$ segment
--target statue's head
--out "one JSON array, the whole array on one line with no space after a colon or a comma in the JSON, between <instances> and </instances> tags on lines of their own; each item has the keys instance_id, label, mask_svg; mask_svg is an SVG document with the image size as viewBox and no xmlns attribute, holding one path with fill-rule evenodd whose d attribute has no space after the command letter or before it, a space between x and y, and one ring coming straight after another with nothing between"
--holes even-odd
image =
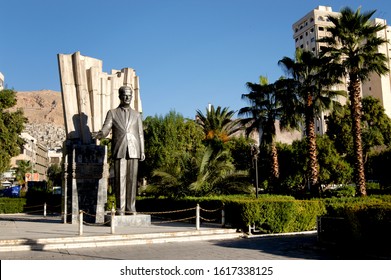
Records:
<instances>
[{"instance_id":1,"label":"statue's head","mask_svg":"<svg viewBox=\"0 0 391 280\"><path fill-rule=\"evenodd\" d=\"M118 93L119 91L119 98L121 101L121 105L124 106L130 106L130 105L132 98L133 92L131 88L132 87L126 86L122 86L121 88L120 86Z\"/></svg>"}]
</instances>

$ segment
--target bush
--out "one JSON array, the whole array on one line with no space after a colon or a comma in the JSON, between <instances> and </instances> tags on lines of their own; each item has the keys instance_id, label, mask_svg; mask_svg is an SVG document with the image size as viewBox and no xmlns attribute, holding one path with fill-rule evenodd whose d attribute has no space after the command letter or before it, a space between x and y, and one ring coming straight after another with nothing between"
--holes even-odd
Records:
<instances>
[{"instance_id":1,"label":"bush","mask_svg":"<svg viewBox=\"0 0 391 280\"><path fill-rule=\"evenodd\" d=\"M24 198L7 198L1 197L0 200L0 213L4 214L21 213L22 213L26 204L26 199Z\"/></svg>"},{"instance_id":2,"label":"bush","mask_svg":"<svg viewBox=\"0 0 391 280\"><path fill-rule=\"evenodd\" d=\"M351 185L345 185L345 186L334 188L336 189L328 189L323 192L322 196L325 197L329 198L332 197L339 197L337 198L346 197L354 197L356 194L356 190L355 186Z\"/></svg>"},{"instance_id":3,"label":"bush","mask_svg":"<svg viewBox=\"0 0 391 280\"><path fill-rule=\"evenodd\" d=\"M185 219L194 215L194 209L189 212L176 211L178 210L194 208L198 204L207 211L201 211L201 216L203 221L221 222L221 211L224 207L226 223L232 227L248 231L248 226L253 225L262 232L267 233L302 231L315 229L317 216L325 214L325 207L322 201L316 200L296 200L292 197L288 196L280 196L264 195L257 198L250 196L226 196L204 197L200 198L196 197L190 197L176 200L170 199L158 199L142 198L137 201L137 210L143 212L152 212L152 213L169 211L171 213L162 214L157 216L167 219L177 220L178 219Z\"/></svg>"},{"instance_id":4,"label":"bush","mask_svg":"<svg viewBox=\"0 0 391 280\"><path fill-rule=\"evenodd\" d=\"M316 229L316 224L317 216L321 215L325 213L325 208L321 200L300 200L275 198L271 197L270 198L246 200L237 200L227 201L225 206L227 214L227 220L235 227L243 229L247 229L249 225L253 225L259 230L264 233L272 233L293 232L311 230Z\"/></svg>"},{"instance_id":5,"label":"bush","mask_svg":"<svg viewBox=\"0 0 391 280\"><path fill-rule=\"evenodd\" d=\"M340 246L354 248L358 250L384 253L390 255L391 241L390 237L391 235L391 196L376 196L371 197L344 199L335 199L325 200L327 211L327 217L333 217L338 224L330 225L328 231L336 232L338 234L328 234L327 229L323 229L322 234L326 235L328 240L322 240ZM338 226L341 230L335 230Z\"/></svg>"}]
</instances>

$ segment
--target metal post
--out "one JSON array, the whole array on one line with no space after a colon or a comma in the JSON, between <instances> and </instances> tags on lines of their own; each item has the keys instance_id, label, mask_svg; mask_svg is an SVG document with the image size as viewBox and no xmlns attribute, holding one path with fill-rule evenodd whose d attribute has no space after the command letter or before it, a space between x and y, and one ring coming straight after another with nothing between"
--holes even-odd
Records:
<instances>
[{"instance_id":1,"label":"metal post","mask_svg":"<svg viewBox=\"0 0 391 280\"><path fill-rule=\"evenodd\" d=\"M255 158L255 165L256 183L255 181L256 187L256 198L258 198L259 187L258 178L258 154Z\"/></svg>"},{"instance_id":2,"label":"metal post","mask_svg":"<svg viewBox=\"0 0 391 280\"><path fill-rule=\"evenodd\" d=\"M253 160L255 164L255 184L256 194L256 198L258 198L259 185L258 178L258 157L260 150L259 152L259 147L255 145L251 145L251 155L252 153Z\"/></svg>"},{"instance_id":3,"label":"metal post","mask_svg":"<svg viewBox=\"0 0 391 280\"><path fill-rule=\"evenodd\" d=\"M44 215L43 213L44 217L46 217L47 211L47 205L45 201L44 206Z\"/></svg>"},{"instance_id":4,"label":"metal post","mask_svg":"<svg viewBox=\"0 0 391 280\"><path fill-rule=\"evenodd\" d=\"M223 209L222 208L221 213L222 216L221 221L222 227L225 227L225 210Z\"/></svg>"},{"instance_id":5,"label":"metal post","mask_svg":"<svg viewBox=\"0 0 391 280\"><path fill-rule=\"evenodd\" d=\"M115 217L115 212L114 205L111 210L111 234L114 234L115 232L115 221L114 223Z\"/></svg>"},{"instance_id":6,"label":"metal post","mask_svg":"<svg viewBox=\"0 0 391 280\"><path fill-rule=\"evenodd\" d=\"M81 209L79 212L79 235L83 235L83 212Z\"/></svg>"},{"instance_id":7,"label":"metal post","mask_svg":"<svg viewBox=\"0 0 391 280\"><path fill-rule=\"evenodd\" d=\"M200 208L199 204L197 204L196 209L196 230L199 230L200 228Z\"/></svg>"}]
</instances>

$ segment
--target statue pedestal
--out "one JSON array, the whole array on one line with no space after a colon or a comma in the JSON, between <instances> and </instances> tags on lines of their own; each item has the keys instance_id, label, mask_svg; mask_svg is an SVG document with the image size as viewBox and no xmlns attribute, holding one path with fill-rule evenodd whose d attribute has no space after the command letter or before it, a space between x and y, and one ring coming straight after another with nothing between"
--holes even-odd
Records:
<instances>
[{"instance_id":1,"label":"statue pedestal","mask_svg":"<svg viewBox=\"0 0 391 280\"><path fill-rule=\"evenodd\" d=\"M79 211L81 210L88 214L84 216L85 220L90 223L104 223L105 205L107 201L107 193L109 173L109 165L107 162L107 148L104 146L100 146L93 144L81 144L74 141L66 140L64 151L65 158L64 163L64 181L63 194L64 220L73 224L79 223Z\"/></svg>"},{"instance_id":2,"label":"statue pedestal","mask_svg":"<svg viewBox=\"0 0 391 280\"><path fill-rule=\"evenodd\" d=\"M119 216L114 216L114 226L117 227L126 227L133 226L131 227L140 226L150 226L151 224L151 216L149 215L142 214L138 214L136 215L126 215L122 216L118 215ZM106 223L111 226L111 215L105 215L105 223Z\"/></svg>"}]
</instances>

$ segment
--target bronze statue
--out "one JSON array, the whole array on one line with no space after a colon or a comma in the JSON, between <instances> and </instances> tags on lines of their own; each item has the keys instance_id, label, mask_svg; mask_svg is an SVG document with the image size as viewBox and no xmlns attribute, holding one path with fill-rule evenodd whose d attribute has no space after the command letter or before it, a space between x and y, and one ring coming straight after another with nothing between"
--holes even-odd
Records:
<instances>
[{"instance_id":1,"label":"bronze statue","mask_svg":"<svg viewBox=\"0 0 391 280\"><path fill-rule=\"evenodd\" d=\"M117 108L109 110L102 128L99 132L93 134L93 138L100 139L106 137L112 129L112 158L114 162L114 183L117 211L120 215L124 215L125 213L136 214L136 209L135 205L137 189L137 183L138 161L142 161L145 159L144 148L144 139L142 121L141 115L130 107L132 96L132 90L129 86L124 86L119 89L119 94L120 104Z\"/></svg>"}]
</instances>

